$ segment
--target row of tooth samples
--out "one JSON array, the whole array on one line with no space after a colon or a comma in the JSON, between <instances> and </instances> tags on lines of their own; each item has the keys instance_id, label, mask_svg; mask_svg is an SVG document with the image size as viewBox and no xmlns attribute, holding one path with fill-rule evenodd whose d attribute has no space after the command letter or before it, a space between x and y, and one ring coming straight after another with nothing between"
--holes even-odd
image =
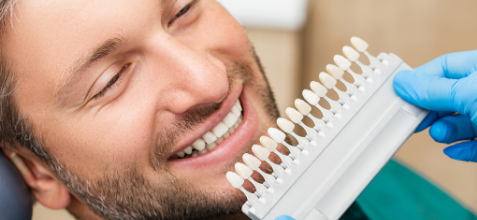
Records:
<instances>
[{"instance_id":1,"label":"row of tooth samples","mask_svg":"<svg viewBox=\"0 0 477 220\"><path fill-rule=\"evenodd\" d=\"M367 52L368 44L360 38L352 37L351 42L356 50L348 46L343 47L343 52L346 58L337 54L334 58L336 65L330 64L326 66L327 72L321 72L319 76L321 83L314 81L310 83L311 90L306 89L301 93L306 101L299 99L295 100L295 108L290 107L286 109L286 114L290 120L283 118L277 119L277 125L281 130L274 128L268 128L268 135L271 137L263 136L260 139L261 145L254 145L252 148L253 155L247 153L243 155L243 159L244 163L237 163L235 167L235 172L228 172L226 176L229 182L236 188L244 192L248 199L247 204L250 206L259 201L262 195L273 190L271 186L274 184L280 184L282 174L291 172L289 166L293 163L299 163L295 160L299 154L307 155L305 147L317 145L313 140L316 137L323 137L325 134L324 127L333 127L331 122L333 118L340 118L340 109L348 109L347 103L351 100L356 100L355 94L360 90L364 91L363 84L366 82L372 83L372 74L379 74L379 68L385 61L376 58L372 56ZM260 169L262 161L268 164L273 168L273 173L267 173ZM360 52L365 54L371 62L369 66L363 64L358 60L360 56ZM301 126L306 132L305 138L299 135L294 132L295 124ZM246 180L251 182L255 188L255 192L250 192L243 188L243 185ZM328 90L333 90L339 95L339 100L335 101L327 97ZM287 133L292 136L299 142L295 147L286 142ZM356 63L364 71L360 74L356 73L350 69L352 62ZM266 182L260 183L252 178L252 173L255 171L261 175ZM355 81L354 83L349 83L343 79L344 71L352 75ZM323 118L318 118L311 114L312 110L312 106L317 108L322 112ZM280 153L277 149L278 144L285 146L291 152L287 155ZM282 159L280 164L275 163L268 158L272 152ZM330 105L330 109L326 109L319 104L321 98L325 99ZM303 123L304 117L307 117L313 121L314 126L310 127ZM339 90L336 86L339 80L346 86L346 91Z\"/></svg>"},{"instance_id":2,"label":"row of tooth samples","mask_svg":"<svg viewBox=\"0 0 477 220\"><path fill-rule=\"evenodd\" d=\"M225 118L219 124L202 136L202 138L197 139L192 145L179 152L175 156L175 158L187 158L196 156L204 154L213 149L225 139L227 138L236 130L243 120L242 110L243 110L239 99L234 105L231 110Z\"/></svg>"}]
</instances>

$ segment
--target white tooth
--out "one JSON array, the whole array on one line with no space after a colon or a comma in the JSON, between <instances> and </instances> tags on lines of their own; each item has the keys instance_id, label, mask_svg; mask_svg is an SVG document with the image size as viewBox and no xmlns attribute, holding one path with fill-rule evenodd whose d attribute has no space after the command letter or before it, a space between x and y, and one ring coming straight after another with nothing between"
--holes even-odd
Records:
<instances>
[{"instance_id":1,"label":"white tooth","mask_svg":"<svg viewBox=\"0 0 477 220\"><path fill-rule=\"evenodd\" d=\"M278 143L274 141L274 140L269 137L265 136L261 136L260 141L260 142L265 148L271 152L275 151L278 145Z\"/></svg>"},{"instance_id":2,"label":"white tooth","mask_svg":"<svg viewBox=\"0 0 477 220\"><path fill-rule=\"evenodd\" d=\"M275 141L278 143L280 143L284 142L284 141L286 137L285 133L284 133L281 131L275 128L269 128L268 131L269 136Z\"/></svg>"},{"instance_id":3,"label":"white tooth","mask_svg":"<svg viewBox=\"0 0 477 220\"><path fill-rule=\"evenodd\" d=\"M224 139L225 138L222 137L218 138L215 142L215 143L220 144Z\"/></svg>"},{"instance_id":4,"label":"white tooth","mask_svg":"<svg viewBox=\"0 0 477 220\"><path fill-rule=\"evenodd\" d=\"M352 63L347 59L344 57L340 55L335 55L334 57L334 61L338 67L339 67L343 70L348 70L350 67Z\"/></svg>"},{"instance_id":5,"label":"white tooth","mask_svg":"<svg viewBox=\"0 0 477 220\"><path fill-rule=\"evenodd\" d=\"M244 179L237 174L229 171L228 173L227 171L226 177L227 179L233 187L237 188L241 188L244 182Z\"/></svg>"},{"instance_id":6,"label":"white tooth","mask_svg":"<svg viewBox=\"0 0 477 220\"><path fill-rule=\"evenodd\" d=\"M326 96L327 92L328 92L327 88L320 83L316 82L317 81L312 81L310 84L311 89L320 97L322 97Z\"/></svg>"},{"instance_id":7,"label":"white tooth","mask_svg":"<svg viewBox=\"0 0 477 220\"><path fill-rule=\"evenodd\" d=\"M295 102L295 106L301 114L306 115L310 114L310 113L312 110L311 106L309 105L304 101L300 99L296 99Z\"/></svg>"},{"instance_id":8,"label":"white tooth","mask_svg":"<svg viewBox=\"0 0 477 220\"><path fill-rule=\"evenodd\" d=\"M239 124L243 121L243 117L239 117L239 119L237 121L238 125Z\"/></svg>"},{"instance_id":9,"label":"white tooth","mask_svg":"<svg viewBox=\"0 0 477 220\"><path fill-rule=\"evenodd\" d=\"M209 144L215 142L217 140L217 136L216 136L211 132L210 131L208 132L202 136L202 137L207 144Z\"/></svg>"},{"instance_id":10,"label":"white tooth","mask_svg":"<svg viewBox=\"0 0 477 220\"><path fill-rule=\"evenodd\" d=\"M342 50L345 55L350 61L354 62L358 60L360 56L360 54L354 49L348 46L344 46Z\"/></svg>"},{"instance_id":11,"label":"white tooth","mask_svg":"<svg viewBox=\"0 0 477 220\"><path fill-rule=\"evenodd\" d=\"M217 145L217 143L210 143L212 144L208 144L206 147L206 149L210 151L210 150L214 149Z\"/></svg>"},{"instance_id":12,"label":"white tooth","mask_svg":"<svg viewBox=\"0 0 477 220\"><path fill-rule=\"evenodd\" d=\"M199 138L199 139L195 141L192 145L194 149L199 150L199 151L204 149L206 145L205 141L204 140Z\"/></svg>"},{"instance_id":13,"label":"white tooth","mask_svg":"<svg viewBox=\"0 0 477 220\"><path fill-rule=\"evenodd\" d=\"M241 115L241 111L237 106L233 106L231 110L231 112L235 114L236 116L240 116Z\"/></svg>"},{"instance_id":14,"label":"white tooth","mask_svg":"<svg viewBox=\"0 0 477 220\"><path fill-rule=\"evenodd\" d=\"M198 152L199 156L200 155L207 153L209 151L207 149L203 149L203 150Z\"/></svg>"},{"instance_id":15,"label":"white tooth","mask_svg":"<svg viewBox=\"0 0 477 220\"><path fill-rule=\"evenodd\" d=\"M191 157L194 157L199 155L199 151L193 151Z\"/></svg>"},{"instance_id":16,"label":"white tooth","mask_svg":"<svg viewBox=\"0 0 477 220\"><path fill-rule=\"evenodd\" d=\"M289 106L286 110L286 114L290 119L292 121L298 124L299 123L303 120L303 115L295 109L290 107Z\"/></svg>"},{"instance_id":17,"label":"white tooth","mask_svg":"<svg viewBox=\"0 0 477 220\"><path fill-rule=\"evenodd\" d=\"M181 151L176 154L176 155L181 158L183 158L185 155L186 154L182 151Z\"/></svg>"},{"instance_id":18,"label":"white tooth","mask_svg":"<svg viewBox=\"0 0 477 220\"><path fill-rule=\"evenodd\" d=\"M221 122L213 128L212 131L215 135L216 137L220 137L228 131L229 127L228 127L223 123Z\"/></svg>"},{"instance_id":19,"label":"white tooth","mask_svg":"<svg viewBox=\"0 0 477 220\"><path fill-rule=\"evenodd\" d=\"M191 154L193 150L194 149L190 146L188 147L183 150L185 154L186 153L187 154Z\"/></svg>"},{"instance_id":20,"label":"white tooth","mask_svg":"<svg viewBox=\"0 0 477 220\"><path fill-rule=\"evenodd\" d=\"M269 151L263 147L259 145L254 145L252 148L253 153L261 160L263 161L267 160L269 155L270 155L270 151Z\"/></svg>"},{"instance_id":21,"label":"white tooth","mask_svg":"<svg viewBox=\"0 0 477 220\"><path fill-rule=\"evenodd\" d=\"M358 37L352 37L351 39L351 43L358 51L362 52L366 51L369 45L367 45L369 44L360 38Z\"/></svg>"},{"instance_id":22,"label":"white tooth","mask_svg":"<svg viewBox=\"0 0 477 220\"><path fill-rule=\"evenodd\" d=\"M238 107L240 110L241 112L243 109L239 100L238 99L234 105Z\"/></svg>"},{"instance_id":23,"label":"white tooth","mask_svg":"<svg viewBox=\"0 0 477 220\"><path fill-rule=\"evenodd\" d=\"M313 92L309 90L305 89L306 90L303 90L302 94L306 101L312 105L314 105L318 104L318 103L320 99L318 95L317 95Z\"/></svg>"},{"instance_id":24,"label":"white tooth","mask_svg":"<svg viewBox=\"0 0 477 220\"><path fill-rule=\"evenodd\" d=\"M240 124L241 123L237 123L232 127L235 129L237 129Z\"/></svg>"},{"instance_id":25,"label":"white tooth","mask_svg":"<svg viewBox=\"0 0 477 220\"><path fill-rule=\"evenodd\" d=\"M286 119L282 118L278 118L277 121L278 126L284 131L284 132L289 133L293 132L293 130L295 126L292 122Z\"/></svg>"},{"instance_id":26,"label":"white tooth","mask_svg":"<svg viewBox=\"0 0 477 220\"><path fill-rule=\"evenodd\" d=\"M333 64L328 64L326 67L327 72L333 76L334 78L338 80L342 78L344 74L344 71L337 66Z\"/></svg>"},{"instance_id":27,"label":"white tooth","mask_svg":"<svg viewBox=\"0 0 477 220\"><path fill-rule=\"evenodd\" d=\"M239 117L235 115L236 114L230 112L223 120L222 122L229 128L233 127L233 126L237 121Z\"/></svg>"},{"instance_id":28,"label":"white tooth","mask_svg":"<svg viewBox=\"0 0 477 220\"><path fill-rule=\"evenodd\" d=\"M249 168L249 167L242 163L239 162L235 164L235 169L238 174L243 178L245 179L249 179L251 176L253 172L253 170Z\"/></svg>"},{"instance_id":29,"label":"white tooth","mask_svg":"<svg viewBox=\"0 0 477 220\"><path fill-rule=\"evenodd\" d=\"M230 135L230 133L228 131L221 137L225 139L229 137Z\"/></svg>"},{"instance_id":30,"label":"white tooth","mask_svg":"<svg viewBox=\"0 0 477 220\"><path fill-rule=\"evenodd\" d=\"M337 80L327 73L323 72L319 75L320 80L326 88L331 89L335 87L337 83Z\"/></svg>"},{"instance_id":31,"label":"white tooth","mask_svg":"<svg viewBox=\"0 0 477 220\"><path fill-rule=\"evenodd\" d=\"M242 158L244 162L247 166L253 170L257 170L259 167L261 163L261 161L255 157L247 153L245 153Z\"/></svg>"},{"instance_id":32,"label":"white tooth","mask_svg":"<svg viewBox=\"0 0 477 220\"><path fill-rule=\"evenodd\" d=\"M231 129L230 127L228 131L230 135L231 134L235 131L235 130L234 126L233 128L232 126Z\"/></svg>"}]
</instances>

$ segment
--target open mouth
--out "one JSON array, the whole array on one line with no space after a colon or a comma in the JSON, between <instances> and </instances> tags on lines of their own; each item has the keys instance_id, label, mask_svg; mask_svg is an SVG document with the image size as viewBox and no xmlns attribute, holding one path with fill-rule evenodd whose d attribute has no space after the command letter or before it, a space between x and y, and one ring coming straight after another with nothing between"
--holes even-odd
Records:
<instances>
[{"instance_id":1,"label":"open mouth","mask_svg":"<svg viewBox=\"0 0 477 220\"><path fill-rule=\"evenodd\" d=\"M171 159L180 159L189 158L201 155L206 153L212 150L231 135L239 126L243 122L242 105L238 99L231 110L222 121L209 131L205 133L202 137L198 139L190 146L172 156Z\"/></svg>"}]
</instances>

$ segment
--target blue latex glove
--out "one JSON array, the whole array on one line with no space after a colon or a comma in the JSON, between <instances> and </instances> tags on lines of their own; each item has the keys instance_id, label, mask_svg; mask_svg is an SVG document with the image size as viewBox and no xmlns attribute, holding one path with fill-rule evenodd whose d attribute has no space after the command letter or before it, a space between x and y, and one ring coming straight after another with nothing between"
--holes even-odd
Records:
<instances>
[{"instance_id":1,"label":"blue latex glove","mask_svg":"<svg viewBox=\"0 0 477 220\"><path fill-rule=\"evenodd\" d=\"M295 220L295 219L289 216L283 215L278 217L274 220Z\"/></svg>"},{"instance_id":2,"label":"blue latex glove","mask_svg":"<svg viewBox=\"0 0 477 220\"><path fill-rule=\"evenodd\" d=\"M398 95L408 102L421 107L432 111L416 130L416 132L421 131L430 126L430 135L436 141L442 143L453 143L459 141L464 141L453 145L445 149L444 153L450 157L457 160L470 161L477 162L477 50L444 55L412 71L402 71L397 74L394 79L394 88Z\"/></svg>"}]
</instances>

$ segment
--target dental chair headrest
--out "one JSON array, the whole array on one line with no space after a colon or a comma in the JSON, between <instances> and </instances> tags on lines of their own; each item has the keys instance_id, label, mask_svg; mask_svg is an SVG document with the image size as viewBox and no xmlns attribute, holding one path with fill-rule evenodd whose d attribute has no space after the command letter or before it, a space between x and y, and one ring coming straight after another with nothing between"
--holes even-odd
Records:
<instances>
[{"instance_id":1,"label":"dental chair headrest","mask_svg":"<svg viewBox=\"0 0 477 220\"><path fill-rule=\"evenodd\" d=\"M20 173L8 158L4 154L0 149L0 219L5 220L31 220L32 216L32 201L31 194L29 190Z\"/></svg>"}]
</instances>

